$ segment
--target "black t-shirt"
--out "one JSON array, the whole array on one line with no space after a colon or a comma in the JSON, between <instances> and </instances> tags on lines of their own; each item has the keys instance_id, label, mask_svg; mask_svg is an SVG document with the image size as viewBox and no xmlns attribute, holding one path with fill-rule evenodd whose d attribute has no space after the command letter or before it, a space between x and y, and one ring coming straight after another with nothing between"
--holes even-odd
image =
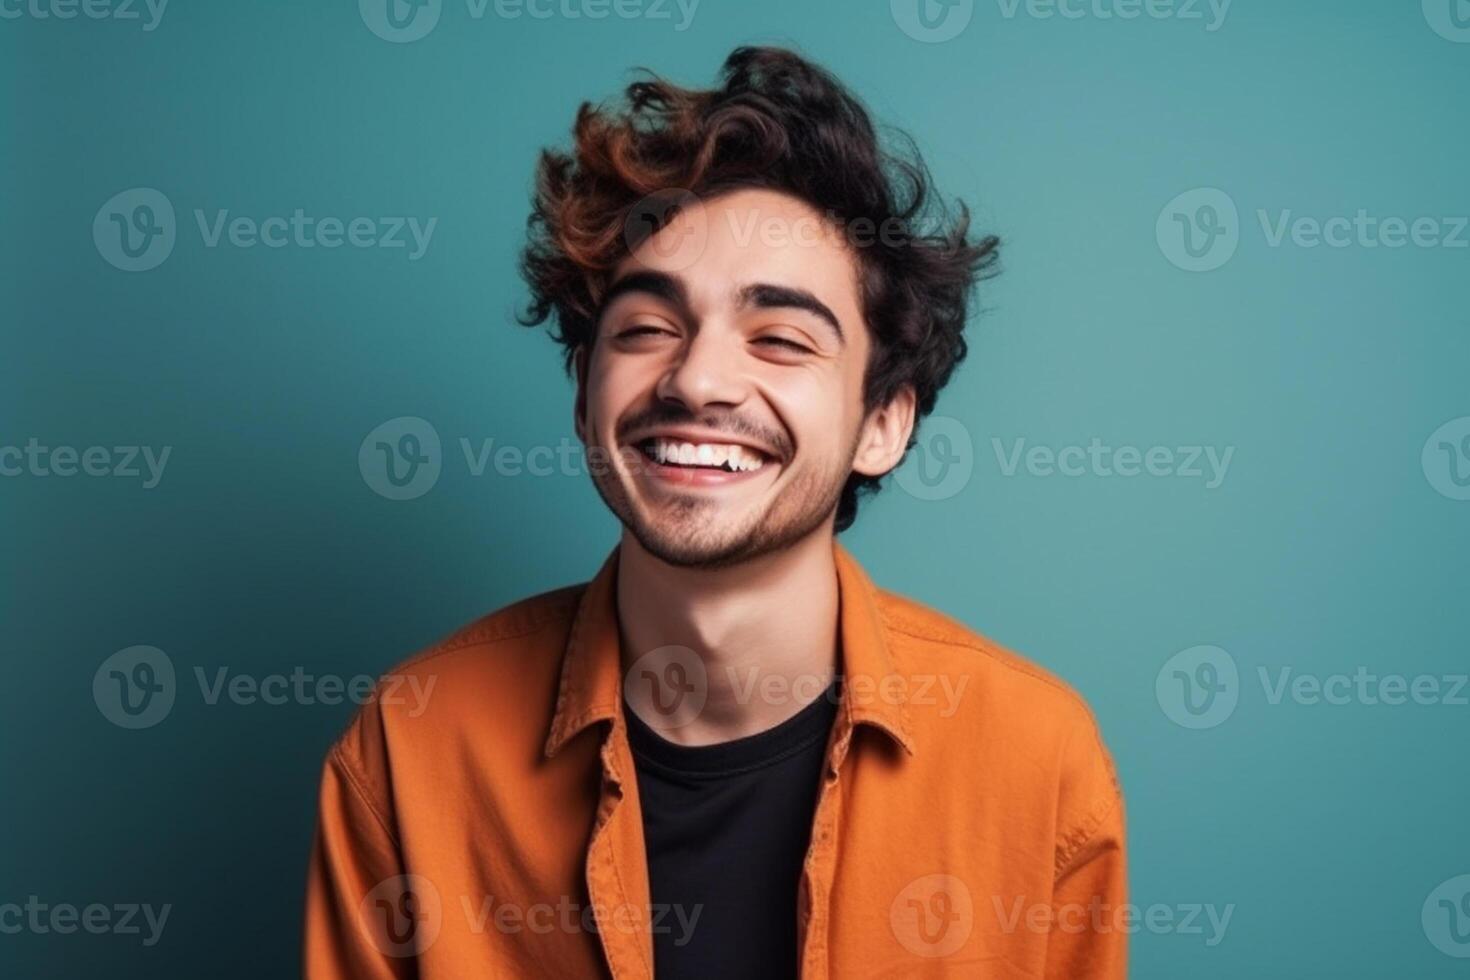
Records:
<instances>
[{"instance_id":1,"label":"black t-shirt","mask_svg":"<svg viewBox=\"0 0 1470 980\"><path fill-rule=\"evenodd\" d=\"M775 728L733 741L698 747L679 746L658 735L624 705L642 809L654 927L655 977L659 980L754 978L776 980L797 975L797 896L812 823L827 738L836 715L837 681L823 695Z\"/></svg>"}]
</instances>

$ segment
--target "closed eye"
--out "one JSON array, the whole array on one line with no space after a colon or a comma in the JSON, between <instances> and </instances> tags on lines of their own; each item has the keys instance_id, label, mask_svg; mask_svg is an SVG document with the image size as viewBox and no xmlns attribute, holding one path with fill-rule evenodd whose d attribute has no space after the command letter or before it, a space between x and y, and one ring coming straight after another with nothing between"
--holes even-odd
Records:
<instances>
[{"instance_id":1,"label":"closed eye","mask_svg":"<svg viewBox=\"0 0 1470 980\"><path fill-rule=\"evenodd\" d=\"M672 331L657 326L649 325L635 325L621 332L617 336L620 338L626 338L659 334L667 334L672 335Z\"/></svg>"},{"instance_id":2,"label":"closed eye","mask_svg":"<svg viewBox=\"0 0 1470 980\"><path fill-rule=\"evenodd\" d=\"M760 337L754 343L761 344L768 344L803 353L813 353L808 347L785 338L777 337Z\"/></svg>"}]
</instances>

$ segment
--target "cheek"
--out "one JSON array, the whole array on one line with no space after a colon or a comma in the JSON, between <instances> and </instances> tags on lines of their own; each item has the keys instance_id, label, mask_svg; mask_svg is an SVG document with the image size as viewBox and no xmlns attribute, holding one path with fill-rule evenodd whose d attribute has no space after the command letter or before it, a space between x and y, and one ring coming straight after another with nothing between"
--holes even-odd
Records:
<instances>
[{"instance_id":1,"label":"cheek","mask_svg":"<svg viewBox=\"0 0 1470 980\"><path fill-rule=\"evenodd\" d=\"M660 375L660 369L655 359L646 357L607 356L594 353L589 362L587 381L586 402L589 424L611 443L614 428L620 419L635 410L646 407L653 398Z\"/></svg>"},{"instance_id":2,"label":"cheek","mask_svg":"<svg viewBox=\"0 0 1470 980\"><path fill-rule=\"evenodd\" d=\"M860 392L850 389L843 378L834 374L797 379L787 378L785 384L771 386L767 389L770 402L789 432L796 445L797 454L811 459L834 459L845 453L850 444L860 405Z\"/></svg>"},{"instance_id":3,"label":"cheek","mask_svg":"<svg viewBox=\"0 0 1470 980\"><path fill-rule=\"evenodd\" d=\"M618 359L594 354L589 364L587 383L587 406L594 420L615 420L621 402L625 401L631 382L626 364Z\"/></svg>"}]
</instances>

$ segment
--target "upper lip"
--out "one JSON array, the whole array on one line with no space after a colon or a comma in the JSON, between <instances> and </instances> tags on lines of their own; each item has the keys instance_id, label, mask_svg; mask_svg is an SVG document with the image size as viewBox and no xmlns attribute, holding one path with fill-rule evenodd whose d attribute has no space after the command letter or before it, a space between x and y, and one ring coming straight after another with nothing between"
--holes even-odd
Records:
<instances>
[{"instance_id":1,"label":"upper lip","mask_svg":"<svg viewBox=\"0 0 1470 980\"><path fill-rule=\"evenodd\" d=\"M645 431L629 441L635 445L654 439L664 439L695 444L711 444L738 445L755 451L768 458L776 459L780 456L775 450L757 442L730 433L693 427L669 427Z\"/></svg>"}]
</instances>

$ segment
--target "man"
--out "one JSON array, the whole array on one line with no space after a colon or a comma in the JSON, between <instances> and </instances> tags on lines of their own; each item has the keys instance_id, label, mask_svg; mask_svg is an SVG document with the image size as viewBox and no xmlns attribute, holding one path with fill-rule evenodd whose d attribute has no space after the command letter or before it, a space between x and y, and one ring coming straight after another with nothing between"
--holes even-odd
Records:
<instances>
[{"instance_id":1,"label":"man","mask_svg":"<svg viewBox=\"0 0 1470 980\"><path fill-rule=\"evenodd\" d=\"M938 612L877 588L833 535L853 523L859 497L897 466L960 358L969 293L995 256L996 239L970 240L966 212L951 220L933 206L923 165L881 151L865 110L828 74L788 51L737 49L713 91L686 91L656 78L632 85L618 110L581 107L571 154L543 153L524 271L533 292L528 324L553 319L576 383L575 422L597 488L624 531L592 582L533 597L486 616L394 672L436 681L433 703L416 718L383 697L362 710L325 762L306 911L306 973L313 978L955 976L1080 978L1125 976L1123 811L1113 767L1085 704L1058 680Z\"/></svg>"}]
</instances>

